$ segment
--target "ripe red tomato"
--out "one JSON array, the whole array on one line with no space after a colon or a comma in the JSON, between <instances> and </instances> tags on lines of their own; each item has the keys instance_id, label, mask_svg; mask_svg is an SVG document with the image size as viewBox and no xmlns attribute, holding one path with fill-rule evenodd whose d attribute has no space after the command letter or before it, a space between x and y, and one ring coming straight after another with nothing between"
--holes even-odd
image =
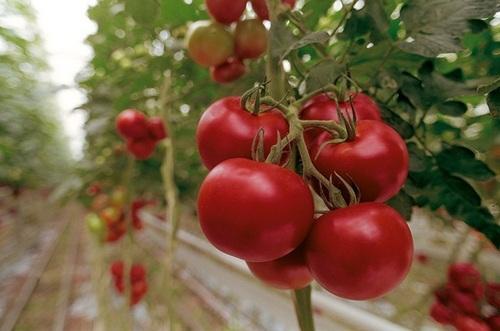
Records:
<instances>
[{"instance_id":1,"label":"ripe red tomato","mask_svg":"<svg viewBox=\"0 0 500 331\"><path fill-rule=\"evenodd\" d=\"M491 331L500 331L500 313L496 313L498 314L487 318L487 320L486 320L491 329Z\"/></svg>"},{"instance_id":2,"label":"ripe red tomato","mask_svg":"<svg viewBox=\"0 0 500 331\"><path fill-rule=\"evenodd\" d=\"M134 155L136 159L140 160L144 160L149 158L154 152L156 144L156 141L150 138L146 138L142 139L133 139L127 141L127 148L130 153Z\"/></svg>"},{"instance_id":3,"label":"ripe red tomato","mask_svg":"<svg viewBox=\"0 0 500 331\"><path fill-rule=\"evenodd\" d=\"M205 0L206 5L208 10L210 14L214 19L220 23L227 24L233 23L238 21L242 15L246 7L247 0Z\"/></svg>"},{"instance_id":4,"label":"ripe red tomato","mask_svg":"<svg viewBox=\"0 0 500 331\"><path fill-rule=\"evenodd\" d=\"M500 309L500 283L488 283L486 286L486 299L488 303L498 309Z\"/></svg>"},{"instance_id":5,"label":"ripe red tomato","mask_svg":"<svg viewBox=\"0 0 500 331\"><path fill-rule=\"evenodd\" d=\"M266 2L266 0L251 0L252 7L255 12L260 19L264 20L268 20L269 18L269 14ZM282 3L289 6L292 10L295 6L296 0L282 0Z\"/></svg>"},{"instance_id":6,"label":"ripe red tomato","mask_svg":"<svg viewBox=\"0 0 500 331\"><path fill-rule=\"evenodd\" d=\"M261 20L257 19L249 19L238 22L235 31L235 51L238 58L245 59L254 59L259 57L266 51L268 42L267 31Z\"/></svg>"},{"instance_id":7,"label":"ripe red tomato","mask_svg":"<svg viewBox=\"0 0 500 331\"><path fill-rule=\"evenodd\" d=\"M320 94L307 102L301 111L300 117L305 120L333 120L338 121L337 106L336 102L330 98L327 94ZM358 120L381 120L380 110L377 104L368 96L362 93L358 93L352 95L352 103ZM309 143L321 133L325 131L324 130L317 128L306 129L305 135L306 141ZM343 112L351 113L351 106L349 101L339 103L340 110Z\"/></svg>"},{"instance_id":8,"label":"ripe red tomato","mask_svg":"<svg viewBox=\"0 0 500 331\"><path fill-rule=\"evenodd\" d=\"M187 37L187 47L189 54L193 60L200 65L205 67L216 66L223 63L234 54L234 39L232 34L221 24L207 21L199 21L190 25Z\"/></svg>"},{"instance_id":9,"label":"ripe red tomato","mask_svg":"<svg viewBox=\"0 0 500 331\"><path fill-rule=\"evenodd\" d=\"M159 117L154 116L156 117L153 117L149 118L148 123L148 129L150 133L150 136L157 140L157 141L165 139L167 137L167 133L162 119Z\"/></svg>"},{"instance_id":10,"label":"ripe red tomato","mask_svg":"<svg viewBox=\"0 0 500 331\"><path fill-rule=\"evenodd\" d=\"M112 276L116 278L123 277L124 268L124 264L123 261L119 260L113 262L110 268L110 273L111 271Z\"/></svg>"},{"instance_id":11,"label":"ripe red tomato","mask_svg":"<svg viewBox=\"0 0 500 331\"><path fill-rule=\"evenodd\" d=\"M438 301L431 306L430 315L436 322L446 325L446 324L450 324L454 321L455 312L440 302Z\"/></svg>"},{"instance_id":12,"label":"ripe red tomato","mask_svg":"<svg viewBox=\"0 0 500 331\"><path fill-rule=\"evenodd\" d=\"M306 241L306 252L307 262L313 276L325 289L338 296L349 299L358 300L372 299L385 294L399 284L405 277L411 266L413 254L413 240L408 226L399 214L393 209L381 203L364 203L332 211L315 221Z\"/></svg>"},{"instance_id":13,"label":"ripe red tomato","mask_svg":"<svg viewBox=\"0 0 500 331\"><path fill-rule=\"evenodd\" d=\"M139 139L144 138L148 136L149 132L147 125L147 120L146 116L142 113L136 110L129 109L122 112L117 116L116 121L116 128L118 132L122 137L132 139Z\"/></svg>"},{"instance_id":14,"label":"ripe red tomato","mask_svg":"<svg viewBox=\"0 0 500 331\"><path fill-rule=\"evenodd\" d=\"M130 279L132 283L138 282L144 280L146 276L146 271L144 266L140 264L134 264L131 266L130 273Z\"/></svg>"},{"instance_id":15,"label":"ripe red tomato","mask_svg":"<svg viewBox=\"0 0 500 331\"><path fill-rule=\"evenodd\" d=\"M450 265L448 269L448 277L450 281L459 288L463 290L471 290L475 288L477 284L481 282L481 274L473 264L469 263L455 263Z\"/></svg>"},{"instance_id":16,"label":"ripe red tomato","mask_svg":"<svg viewBox=\"0 0 500 331\"><path fill-rule=\"evenodd\" d=\"M490 327L487 324L480 320L464 315L457 315L453 324L455 327L457 331L491 331Z\"/></svg>"},{"instance_id":17,"label":"ripe red tomato","mask_svg":"<svg viewBox=\"0 0 500 331\"><path fill-rule=\"evenodd\" d=\"M266 262L246 262L252 274L262 281L278 289L300 289L305 287L310 284L312 280L312 276L308 268L306 263L304 251L302 246L287 255L279 259Z\"/></svg>"},{"instance_id":18,"label":"ripe red tomato","mask_svg":"<svg viewBox=\"0 0 500 331\"><path fill-rule=\"evenodd\" d=\"M372 201L383 202L396 195L405 182L408 172L409 158L405 143L395 130L382 122L371 120L362 120L357 123L356 135L353 140L338 144L329 144L320 150L321 145L330 139L330 134L326 132L322 133L311 145L311 154L315 165L321 173L328 178L332 177L340 187L335 173L355 183L359 187L361 202L367 202Z\"/></svg>"},{"instance_id":19,"label":"ripe red tomato","mask_svg":"<svg viewBox=\"0 0 500 331\"><path fill-rule=\"evenodd\" d=\"M246 72L246 68L244 63L240 60L236 58L232 57L222 64L217 66L210 67L210 72L212 80L221 84L233 82L243 76Z\"/></svg>"},{"instance_id":20,"label":"ripe red tomato","mask_svg":"<svg viewBox=\"0 0 500 331\"><path fill-rule=\"evenodd\" d=\"M241 108L240 103L240 97L227 97L217 101L208 108L201 117L196 134L196 138L199 152L204 165L209 169L214 167L221 162L227 159L241 157L251 159L252 153L252 143L259 130L264 130L264 150L266 157L271 148L278 140L278 133L283 139L288 133L288 123L281 113L277 110L268 110L255 115Z\"/></svg>"},{"instance_id":21,"label":"ripe red tomato","mask_svg":"<svg viewBox=\"0 0 500 331\"><path fill-rule=\"evenodd\" d=\"M284 256L296 249L306 236L312 223L314 208L312 196L307 185L301 177L292 171L273 164L263 163L241 158L225 160L214 168L204 180L199 191L198 200L198 211L201 227L208 240L219 249L224 252L250 262L264 262L274 260Z\"/></svg>"}]
</instances>

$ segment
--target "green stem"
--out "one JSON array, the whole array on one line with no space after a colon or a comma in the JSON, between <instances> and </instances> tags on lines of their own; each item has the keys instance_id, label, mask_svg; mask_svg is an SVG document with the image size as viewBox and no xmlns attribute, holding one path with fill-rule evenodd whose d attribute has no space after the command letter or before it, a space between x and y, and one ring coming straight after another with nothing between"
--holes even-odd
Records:
<instances>
[{"instance_id":1,"label":"green stem","mask_svg":"<svg viewBox=\"0 0 500 331\"><path fill-rule=\"evenodd\" d=\"M292 298L297 318L301 331L315 331L312 309L311 294L311 287L310 285L302 289L294 290L292 293Z\"/></svg>"}]
</instances>

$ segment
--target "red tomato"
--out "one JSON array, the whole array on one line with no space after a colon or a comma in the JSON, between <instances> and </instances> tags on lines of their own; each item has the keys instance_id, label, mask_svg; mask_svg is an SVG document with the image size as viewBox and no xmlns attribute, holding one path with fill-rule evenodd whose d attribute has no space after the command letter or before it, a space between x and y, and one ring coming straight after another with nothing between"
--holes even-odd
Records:
<instances>
[{"instance_id":1,"label":"red tomato","mask_svg":"<svg viewBox=\"0 0 500 331\"><path fill-rule=\"evenodd\" d=\"M238 58L245 59L254 59L260 57L266 50L268 41L267 34L267 30L262 22L258 19L249 19L238 22L235 31L235 51Z\"/></svg>"},{"instance_id":2,"label":"red tomato","mask_svg":"<svg viewBox=\"0 0 500 331\"><path fill-rule=\"evenodd\" d=\"M146 116L142 113L136 110L129 109L122 112L117 116L116 121L116 128L118 132L122 137L132 139L137 139L144 138L148 136L149 132L147 125L147 120Z\"/></svg>"},{"instance_id":3,"label":"red tomato","mask_svg":"<svg viewBox=\"0 0 500 331\"><path fill-rule=\"evenodd\" d=\"M227 97L217 101L208 108L201 117L196 134L196 138L199 152L204 165L209 169L214 167L221 162L227 159L241 157L251 159L252 153L252 143L259 130L263 129L264 133L264 150L266 157L271 148L278 140L278 133L283 139L288 133L288 123L281 113L277 110L267 110L255 115L241 108L239 97Z\"/></svg>"},{"instance_id":4,"label":"red tomato","mask_svg":"<svg viewBox=\"0 0 500 331\"><path fill-rule=\"evenodd\" d=\"M220 23L227 24L233 23L238 21L242 15L246 7L247 0L205 0L206 5L208 10L210 14L214 19Z\"/></svg>"},{"instance_id":5,"label":"red tomato","mask_svg":"<svg viewBox=\"0 0 500 331\"><path fill-rule=\"evenodd\" d=\"M150 117L148 121L148 128L151 136L157 141L165 139L167 136L166 130L163 121L160 117Z\"/></svg>"},{"instance_id":6,"label":"red tomato","mask_svg":"<svg viewBox=\"0 0 500 331\"><path fill-rule=\"evenodd\" d=\"M137 160L143 160L147 159L153 155L156 145L156 141L150 138L145 138L143 139L133 139L127 141L127 148L130 153L134 155Z\"/></svg>"},{"instance_id":7,"label":"red tomato","mask_svg":"<svg viewBox=\"0 0 500 331\"><path fill-rule=\"evenodd\" d=\"M273 164L262 163L246 159L239 158L224 161L213 169L204 180L199 191L198 200L198 210L201 227L208 240L219 249L224 252L250 262L262 262L274 260L284 256L296 249L306 236L312 223L314 208L312 196L307 185L301 177L292 171Z\"/></svg>"},{"instance_id":8,"label":"red tomato","mask_svg":"<svg viewBox=\"0 0 500 331\"><path fill-rule=\"evenodd\" d=\"M308 101L304 106L300 114L300 117L305 120L333 120L338 121L337 106L336 102L330 98L327 94L321 94ZM358 120L381 120L380 110L375 101L365 94L362 93L352 94L352 103ZM325 131L321 129L317 128L313 128L306 130L305 135L306 141L309 143L321 133ZM352 112L351 105L349 101L339 103L340 110L344 113L347 111L348 115Z\"/></svg>"},{"instance_id":9,"label":"red tomato","mask_svg":"<svg viewBox=\"0 0 500 331\"><path fill-rule=\"evenodd\" d=\"M498 309L500 309L500 283L488 283L486 286L486 299L488 303Z\"/></svg>"},{"instance_id":10,"label":"red tomato","mask_svg":"<svg viewBox=\"0 0 500 331\"><path fill-rule=\"evenodd\" d=\"M321 134L311 146L311 154L315 165L320 172L328 178L332 177L339 184L335 173L356 184L359 189L361 201L366 202L372 201L383 202L391 198L398 193L405 181L408 173L409 157L405 143L394 129L380 121L368 120L363 120L358 122L356 130L356 135L353 140L338 144L330 144L324 147L318 155L321 145L332 137L326 132Z\"/></svg>"},{"instance_id":11,"label":"red tomato","mask_svg":"<svg viewBox=\"0 0 500 331\"><path fill-rule=\"evenodd\" d=\"M267 7L266 0L251 0L252 7L255 12L260 19L264 20L268 20L269 18L268 8ZM292 10L295 6L296 0L282 0L282 3L289 6Z\"/></svg>"},{"instance_id":12,"label":"red tomato","mask_svg":"<svg viewBox=\"0 0 500 331\"><path fill-rule=\"evenodd\" d=\"M134 264L131 266L130 273L130 279L132 283L138 282L144 280L146 276L146 271L143 265L139 264Z\"/></svg>"},{"instance_id":13,"label":"red tomato","mask_svg":"<svg viewBox=\"0 0 500 331\"><path fill-rule=\"evenodd\" d=\"M457 331L491 331L490 327L485 323L482 321L468 316L462 315L458 315L455 319L454 323L453 324L455 327Z\"/></svg>"},{"instance_id":14,"label":"red tomato","mask_svg":"<svg viewBox=\"0 0 500 331\"><path fill-rule=\"evenodd\" d=\"M487 318L487 322L490 327L492 331L500 331L500 314L498 314Z\"/></svg>"},{"instance_id":15,"label":"red tomato","mask_svg":"<svg viewBox=\"0 0 500 331\"><path fill-rule=\"evenodd\" d=\"M381 203L364 203L332 211L315 221L306 242L306 252L307 262L313 276L325 289L338 296L349 299L358 300L372 299L383 295L399 284L405 277L411 266L413 254L413 241L409 228L400 215L393 209Z\"/></svg>"},{"instance_id":16,"label":"red tomato","mask_svg":"<svg viewBox=\"0 0 500 331\"><path fill-rule=\"evenodd\" d=\"M481 282L481 274L473 264L469 263L456 263L449 266L448 271L448 279L455 285L459 288L465 290L471 290L475 288L477 284Z\"/></svg>"},{"instance_id":17,"label":"red tomato","mask_svg":"<svg viewBox=\"0 0 500 331\"><path fill-rule=\"evenodd\" d=\"M240 60L232 57L222 64L217 66L210 67L210 74L213 81L223 84L232 82L238 79L243 76L246 72L246 68L244 63Z\"/></svg>"},{"instance_id":18,"label":"red tomato","mask_svg":"<svg viewBox=\"0 0 500 331\"><path fill-rule=\"evenodd\" d=\"M473 295L459 291L454 291L450 293L450 303L449 305L453 310L461 312L465 314L470 315L479 316L480 312L479 307L476 300Z\"/></svg>"},{"instance_id":19,"label":"red tomato","mask_svg":"<svg viewBox=\"0 0 500 331\"><path fill-rule=\"evenodd\" d=\"M304 251L302 247L300 247L287 255L279 259L267 262L246 262L252 274L262 281L278 289L300 289L305 287L310 284L312 280L312 276L306 264Z\"/></svg>"},{"instance_id":20,"label":"red tomato","mask_svg":"<svg viewBox=\"0 0 500 331\"><path fill-rule=\"evenodd\" d=\"M117 278L122 277L123 277L124 268L124 264L123 261L119 260L113 262L110 268L110 271L113 276Z\"/></svg>"},{"instance_id":21,"label":"red tomato","mask_svg":"<svg viewBox=\"0 0 500 331\"><path fill-rule=\"evenodd\" d=\"M453 323L455 313L453 311L443 304L439 302L435 302L432 306L430 312L430 316L437 322L444 325Z\"/></svg>"},{"instance_id":22,"label":"red tomato","mask_svg":"<svg viewBox=\"0 0 500 331\"><path fill-rule=\"evenodd\" d=\"M207 21L199 21L190 25L187 35L187 48L190 55L193 60L200 65L205 67L216 66L223 63L234 54L234 39L232 34L221 24Z\"/></svg>"}]
</instances>

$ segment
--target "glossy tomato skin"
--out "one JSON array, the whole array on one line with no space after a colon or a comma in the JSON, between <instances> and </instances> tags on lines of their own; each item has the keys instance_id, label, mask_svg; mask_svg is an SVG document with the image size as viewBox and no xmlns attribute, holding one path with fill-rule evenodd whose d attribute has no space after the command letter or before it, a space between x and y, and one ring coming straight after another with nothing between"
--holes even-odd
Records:
<instances>
[{"instance_id":1,"label":"glossy tomato skin","mask_svg":"<svg viewBox=\"0 0 500 331\"><path fill-rule=\"evenodd\" d=\"M232 82L242 77L246 72L246 66L241 60L237 58L231 57L227 61L220 65L216 66L210 67L210 73L212 80L221 84L224 84Z\"/></svg>"},{"instance_id":2,"label":"glossy tomato skin","mask_svg":"<svg viewBox=\"0 0 500 331\"><path fill-rule=\"evenodd\" d=\"M205 0L205 3L210 14L217 22L224 24L229 24L238 21L242 15L246 7L247 0Z\"/></svg>"},{"instance_id":3,"label":"glossy tomato skin","mask_svg":"<svg viewBox=\"0 0 500 331\"><path fill-rule=\"evenodd\" d=\"M206 21L199 21L190 25L187 35L187 47L189 55L195 62L204 67L216 66L223 63L234 54L234 39L231 33L222 25L218 23Z\"/></svg>"},{"instance_id":4,"label":"glossy tomato skin","mask_svg":"<svg viewBox=\"0 0 500 331\"><path fill-rule=\"evenodd\" d=\"M325 289L338 296L349 299L358 300L365 300L380 297L398 285L405 277L411 266L413 253L413 240L408 226L399 214L392 208L380 203L364 203L332 211L315 221L306 242L306 252L307 262L313 276Z\"/></svg>"},{"instance_id":5,"label":"glossy tomato skin","mask_svg":"<svg viewBox=\"0 0 500 331\"><path fill-rule=\"evenodd\" d=\"M204 165L209 169L211 169L221 162L228 159L241 157L251 159L252 157L252 143L261 128L264 130L264 150L266 157L272 146L278 141L278 132L281 137L285 137L288 133L288 124L286 120L278 110L268 110L254 115L240 107L240 97L227 97L217 101L208 108L202 116L199 122L196 134L196 138L199 152Z\"/></svg>"},{"instance_id":6,"label":"glossy tomato skin","mask_svg":"<svg viewBox=\"0 0 500 331\"><path fill-rule=\"evenodd\" d=\"M312 276L306 263L304 249L301 245L297 249L285 256L276 260L265 262L246 262L253 275L265 283L275 288L288 290L304 288L312 282Z\"/></svg>"},{"instance_id":7,"label":"glossy tomato skin","mask_svg":"<svg viewBox=\"0 0 500 331\"><path fill-rule=\"evenodd\" d=\"M257 19L249 19L238 22L238 23L235 29L235 52L238 58L245 59L253 59L258 58L266 51L268 42L267 30L261 20Z\"/></svg>"},{"instance_id":8,"label":"glossy tomato skin","mask_svg":"<svg viewBox=\"0 0 500 331\"><path fill-rule=\"evenodd\" d=\"M266 0L251 0L252 7L255 12L260 19L264 20L268 20L269 18L269 14L266 2ZM282 0L282 3L289 6L292 10L295 6L296 2L296 0Z\"/></svg>"},{"instance_id":9,"label":"glossy tomato skin","mask_svg":"<svg viewBox=\"0 0 500 331\"><path fill-rule=\"evenodd\" d=\"M148 127L150 134L151 138L152 136L157 141L165 139L167 136L166 128L165 127L163 121L160 117L155 116L148 119Z\"/></svg>"},{"instance_id":10,"label":"glossy tomato skin","mask_svg":"<svg viewBox=\"0 0 500 331\"><path fill-rule=\"evenodd\" d=\"M300 115L301 119L308 120L333 120L338 121L337 106L336 102L330 98L327 94L320 94L307 102L301 111ZM365 94L362 93L352 94L352 104L355 111L357 120L382 120L380 110L375 101ZM309 143L324 131L318 128L313 128L306 130L305 135L306 141ZM344 113L351 114L352 111L350 101L340 102L339 105L340 110Z\"/></svg>"},{"instance_id":11,"label":"glossy tomato skin","mask_svg":"<svg viewBox=\"0 0 500 331\"><path fill-rule=\"evenodd\" d=\"M156 144L156 140L149 138L143 139L133 139L127 141L127 148L130 153L134 155L135 158L139 160L143 160L147 159L152 156L154 152Z\"/></svg>"},{"instance_id":12,"label":"glossy tomato skin","mask_svg":"<svg viewBox=\"0 0 500 331\"><path fill-rule=\"evenodd\" d=\"M321 145L330 139L330 135L324 131L311 145L310 149L314 164L320 172L328 178L331 176L335 180L337 173L347 179L351 180L359 187L361 202L373 201L384 202L396 195L403 185L407 177L409 162L408 152L404 141L395 130L382 122L371 120L362 120L357 123L355 139L338 144L329 144L321 149Z\"/></svg>"},{"instance_id":13,"label":"glossy tomato skin","mask_svg":"<svg viewBox=\"0 0 500 331\"><path fill-rule=\"evenodd\" d=\"M249 262L264 262L274 260L284 256L296 249L305 238L312 223L314 209L312 196L307 185L302 178L292 171L273 164L262 163L246 159L238 158L224 161L214 168L204 180L199 191L198 200L198 211L201 227L208 240L221 251Z\"/></svg>"},{"instance_id":14,"label":"glossy tomato skin","mask_svg":"<svg viewBox=\"0 0 500 331\"><path fill-rule=\"evenodd\" d=\"M120 113L117 117L115 122L117 131L121 136L125 138L138 139L142 138L147 137L149 133L147 123L147 119L145 115L141 112L133 109L129 109Z\"/></svg>"},{"instance_id":15,"label":"glossy tomato skin","mask_svg":"<svg viewBox=\"0 0 500 331\"><path fill-rule=\"evenodd\" d=\"M486 323L481 320L469 316L463 315L458 315L455 319L453 325L456 329L458 331L491 331L491 328Z\"/></svg>"}]
</instances>

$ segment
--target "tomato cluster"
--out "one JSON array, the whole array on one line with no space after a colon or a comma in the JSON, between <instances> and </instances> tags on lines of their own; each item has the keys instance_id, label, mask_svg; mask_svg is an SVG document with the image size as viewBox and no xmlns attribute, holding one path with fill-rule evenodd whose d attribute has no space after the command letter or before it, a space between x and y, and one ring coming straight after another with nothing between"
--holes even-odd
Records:
<instances>
[{"instance_id":1,"label":"tomato cluster","mask_svg":"<svg viewBox=\"0 0 500 331\"><path fill-rule=\"evenodd\" d=\"M331 137L331 133L318 127L306 132L308 153L314 158L313 163L323 175L332 179L336 174L348 179L357 189L362 202L329 211L315 220L313 196L308 184L321 190L315 178L305 178L290 170L279 165L252 160L256 139L260 141L264 156L268 155L272 147L289 133L289 124L281 112L265 105L255 113L242 108L240 97L227 97L213 103L201 117L197 130L197 142L202 161L210 171L200 187L198 198L198 211L201 228L210 242L223 252L245 260L252 273L258 278L274 287L282 289L297 289L305 287L314 279L330 292L341 297L358 300L370 299L383 295L400 283L410 269L413 255L413 242L410 230L403 218L392 208L382 203L396 194L404 183L408 170L408 155L404 141L392 128L382 122L377 104L364 94L353 94L350 102L339 103L339 109L353 108L358 118L355 135L340 143L324 145ZM320 95L305 104L301 112L302 123L319 120L337 121L337 103L325 95Z\"/></svg>"},{"instance_id":2,"label":"tomato cluster","mask_svg":"<svg viewBox=\"0 0 500 331\"><path fill-rule=\"evenodd\" d=\"M163 121L158 117L147 118L142 112L132 109L128 109L119 114L116 119L116 128L118 132L127 142L127 150L139 160L148 159L153 153L158 142L167 137L167 133Z\"/></svg>"},{"instance_id":3,"label":"tomato cluster","mask_svg":"<svg viewBox=\"0 0 500 331\"><path fill-rule=\"evenodd\" d=\"M134 305L140 302L140 301L144 296L147 293L148 287L146 275L146 270L144 266L140 264L133 264L130 269L130 284L131 288L130 299L130 305ZM124 262L120 260L115 261L111 264L110 271L113 282L115 288L118 293L123 294L125 290L124 273Z\"/></svg>"},{"instance_id":4,"label":"tomato cluster","mask_svg":"<svg viewBox=\"0 0 500 331\"><path fill-rule=\"evenodd\" d=\"M268 12L265 0L251 0L252 6L258 18L242 19L248 0L205 0L206 6L214 21L198 21L190 26L186 39L186 44L190 57L201 66L209 67L211 77L214 81L222 84L232 82L243 76L246 72L245 60L257 59L267 50L268 32L262 21L268 19ZM283 0L284 5L294 8L295 0Z\"/></svg>"},{"instance_id":5,"label":"tomato cluster","mask_svg":"<svg viewBox=\"0 0 500 331\"><path fill-rule=\"evenodd\" d=\"M475 266L469 263L456 263L449 266L448 271L448 282L435 291L434 294L436 299L431 308L430 313L431 317L440 324L453 326L459 331L500 331L500 283L487 283L483 282L481 275Z\"/></svg>"}]
</instances>

